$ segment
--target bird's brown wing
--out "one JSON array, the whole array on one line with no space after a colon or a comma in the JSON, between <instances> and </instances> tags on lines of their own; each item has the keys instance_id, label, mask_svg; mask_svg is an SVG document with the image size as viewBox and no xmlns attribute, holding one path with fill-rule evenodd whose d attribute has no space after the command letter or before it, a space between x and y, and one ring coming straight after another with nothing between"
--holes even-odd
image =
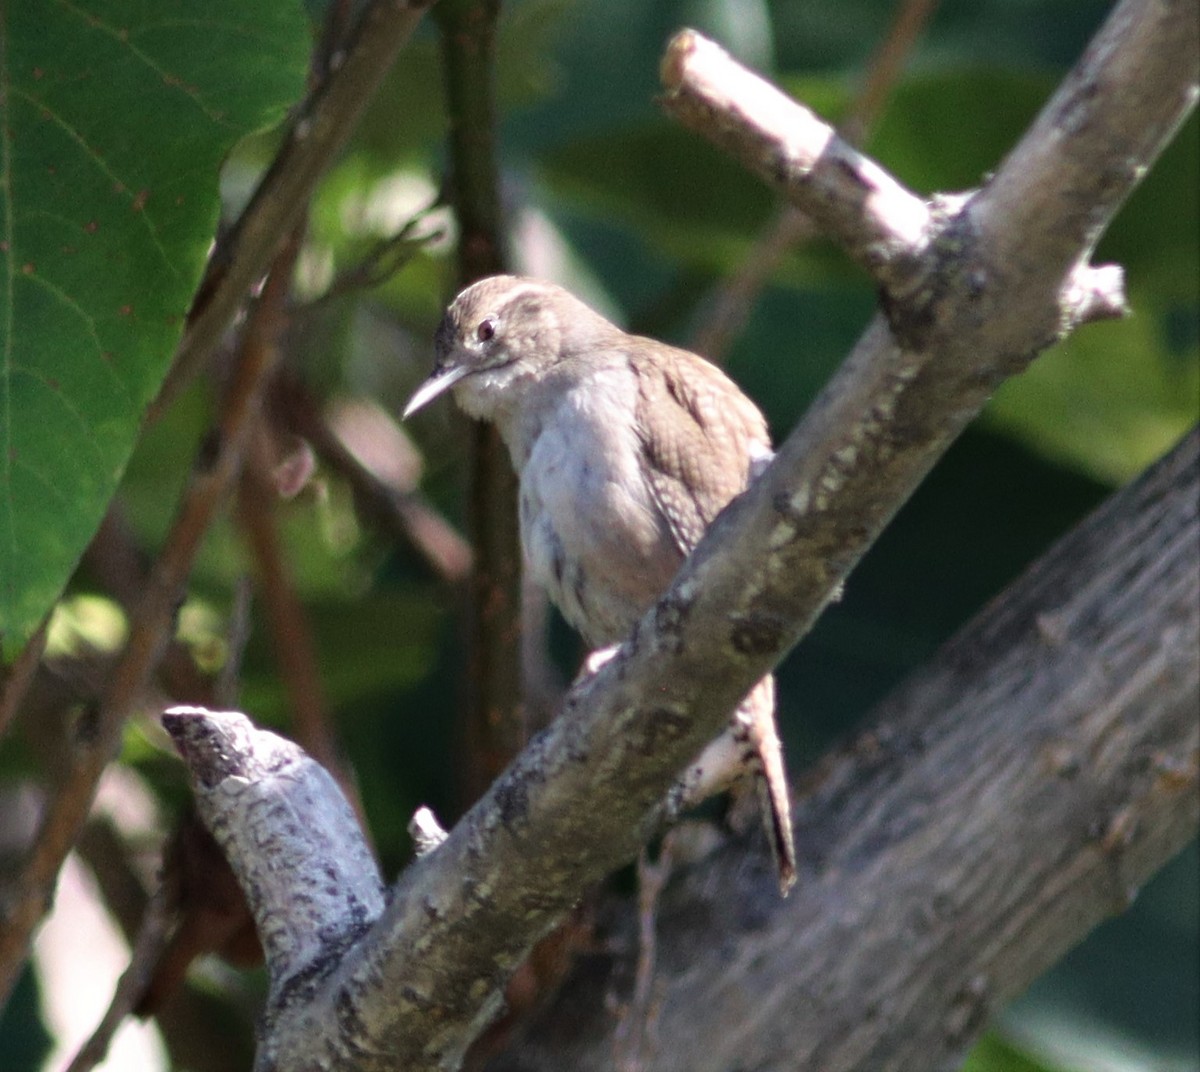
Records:
<instances>
[{"instance_id":1,"label":"bird's brown wing","mask_svg":"<svg viewBox=\"0 0 1200 1072\"><path fill-rule=\"evenodd\" d=\"M648 484L681 551L686 554L694 547L717 514L748 485L754 462L771 451L766 422L759 410L721 370L696 355L654 341L639 339L639 354L651 359L633 365L639 383L637 431L645 455Z\"/></svg>"}]
</instances>

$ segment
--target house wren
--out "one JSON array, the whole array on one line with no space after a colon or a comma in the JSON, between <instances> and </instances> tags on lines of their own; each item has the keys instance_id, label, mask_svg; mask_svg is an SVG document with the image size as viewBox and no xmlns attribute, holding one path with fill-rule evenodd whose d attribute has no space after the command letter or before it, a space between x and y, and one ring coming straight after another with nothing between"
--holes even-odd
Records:
<instances>
[{"instance_id":1,"label":"house wren","mask_svg":"<svg viewBox=\"0 0 1200 1072\"><path fill-rule=\"evenodd\" d=\"M520 532L527 568L590 647L617 645L669 585L682 562L726 503L745 489L772 456L768 432L761 412L722 371L693 353L624 332L557 285L518 277L494 276L466 288L450 305L436 333L434 371L408 402L405 418L448 389L468 415L495 423L509 450L520 484ZM672 799L676 807L691 805L751 773L760 787L764 817L784 894L795 880L795 860L786 775L774 719L774 682L767 676L740 704L727 731L689 767Z\"/></svg>"}]
</instances>

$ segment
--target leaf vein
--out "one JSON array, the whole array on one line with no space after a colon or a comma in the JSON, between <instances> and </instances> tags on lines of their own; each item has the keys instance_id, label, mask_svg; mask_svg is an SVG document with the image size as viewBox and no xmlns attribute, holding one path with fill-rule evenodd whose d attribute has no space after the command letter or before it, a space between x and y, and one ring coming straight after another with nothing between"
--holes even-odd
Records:
<instances>
[{"instance_id":1,"label":"leaf vein","mask_svg":"<svg viewBox=\"0 0 1200 1072\"><path fill-rule=\"evenodd\" d=\"M127 402L131 414L137 412L137 406L126 384L113 367L103 359L105 348L98 332L94 318L68 293L41 275L28 276L28 281L39 285L59 301L82 321L96 348L96 356L108 376Z\"/></svg>"},{"instance_id":2,"label":"leaf vein","mask_svg":"<svg viewBox=\"0 0 1200 1072\"><path fill-rule=\"evenodd\" d=\"M82 438L93 450L97 459L104 465L108 464L102 449L92 433L90 424L78 408L63 391L37 368L15 362L12 367L13 373L20 373L40 384L58 401L66 412L74 418L82 434Z\"/></svg>"},{"instance_id":3,"label":"leaf vein","mask_svg":"<svg viewBox=\"0 0 1200 1072\"><path fill-rule=\"evenodd\" d=\"M181 90L211 122L217 125L230 126L219 113L210 108L193 88L188 85L184 79L163 67L148 54L133 44L127 31L114 27L93 13L83 11L70 0L57 0L59 6L69 11L85 22L90 27L106 34L123 47L127 48L130 53L161 78L167 86Z\"/></svg>"},{"instance_id":4,"label":"leaf vein","mask_svg":"<svg viewBox=\"0 0 1200 1072\"><path fill-rule=\"evenodd\" d=\"M131 209L141 221L150 239L161 258L163 266L173 275L178 277L179 273L168 254L148 213L134 210L134 191L140 184L136 182L126 182L119 177L106 162L102 154L89 143L82 133L53 109L27 92L19 89L11 91L13 96L21 98L58 126L66 136L76 143L84 153L129 201Z\"/></svg>"}]
</instances>

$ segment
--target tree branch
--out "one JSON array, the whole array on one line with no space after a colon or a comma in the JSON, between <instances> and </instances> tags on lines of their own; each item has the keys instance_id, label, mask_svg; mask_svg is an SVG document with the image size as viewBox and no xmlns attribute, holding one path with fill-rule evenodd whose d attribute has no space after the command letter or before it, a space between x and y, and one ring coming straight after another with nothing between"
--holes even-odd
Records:
<instances>
[{"instance_id":1,"label":"tree branch","mask_svg":"<svg viewBox=\"0 0 1200 1072\"><path fill-rule=\"evenodd\" d=\"M1109 500L1008 589L875 711L864 730L809 775L796 813L802 875L793 897L781 902L738 845L690 875L660 908L658 1053L642 1069L819 1069L823 1072L953 1067L988 1019L1107 916L1124 911L1140 886L1195 834L1200 821L1195 710L1200 699L1200 432L1194 432L1147 475ZM608 1069L617 1029L605 999L632 986L637 946L632 912L623 911L608 944L617 954L593 958L515 1052L491 1066L491 1072Z\"/></svg>"},{"instance_id":2,"label":"tree branch","mask_svg":"<svg viewBox=\"0 0 1200 1072\"><path fill-rule=\"evenodd\" d=\"M1044 266L1023 256L1000 268L960 221L956 244L932 247L920 271L921 297L924 348L900 347L878 320L759 481L718 520L669 590L611 662L568 695L559 718L532 743L436 852L411 867L383 918L369 968L343 977L347 995L377 987L407 996L376 1009L379 1047L412 1068L453 1066L459 1045L494 1008L503 971L591 884L630 858L656 821L659 801L678 771L720 727L741 696L808 628L854 564L938 456L1005 376L1020 369L1070 322L1058 298L1074 258L1047 287ZM1180 10L1166 11L1142 0L1126 0L1072 79L1087 107L1088 144L1097 155L1119 147L1122 161L1130 160L1123 132L1137 128L1143 170L1180 121L1193 77L1195 43L1178 33ZM1136 46L1139 54L1120 63L1160 92L1133 100L1111 81L1115 50ZM1135 182L1133 168L1122 168L1119 178L1093 190L1093 219L1109 215ZM1008 235L1004 246L1038 246L1052 224L1023 218L1031 233ZM831 188L801 184L794 189L818 211ZM1009 312L996 332L990 314L1019 295L1027 316ZM1084 125L1034 133L1064 147ZM1125 38L1131 15L1140 11L1151 26ZM1033 263L1043 284L1035 292L1024 283ZM435 994L440 1013L435 1029L426 1014ZM817 158L828 133L812 129ZM875 212L868 233L892 216ZM1085 236L1079 236L1075 260L1086 251ZM981 263L990 269L981 280L972 268ZM969 201L956 219L969 220ZM1010 181L1004 168L994 186Z\"/></svg>"},{"instance_id":3,"label":"tree branch","mask_svg":"<svg viewBox=\"0 0 1200 1072\"><path fill-rule=\"evenodd\" d=\"M733 271L719 282L703 303L701 318L692 335L690 348L714 361L719 361L745 325L760 294L786 254L799 243L815 236L816 228L809 217L788 203L777 212ZM899 79L906 61L937 5L939 0L904 0L897 7L887 34L873 55L862 84L839 127L842 136L850 145L861 145Z\"/></svg>"},{"instance_id":4,"label":"tree branch","mask_svg":"<svg viewBox=\"0 0 1200 1072\"><path fill-rule=\"evenodd\" d=\"M0 665L0 741L4 738L34 679L46 647L50 618L49 612L10 666Z\"/></svg>"},{"instance_id":5,"label":"tree branch","mask_svg":"<svg viewBox=\"0 0 1200 1072\"><path fill-rule=\"evenodd\" d=\"M348 948L383 908L383 883L355 813L329 772L292 743L255 727L242 714L182 706L164 712L163 721L188 765L196 792L197 808L234 869L252 910L271 975L267 1014L319 980L330 956ZM270 1049L269 1043L260 1049L257 1065L262 1066Z\"/></svg>"},{"instance_id":6,"label":"tree branch","mask_svg":"<svg viewBox=\"0 0 1200 1072\"><path fill-rule=\"evenodd\" d=\"M989 1017L1106 916L1124 910L1136 889L1194 835L1200 822L1197 705L1200 693L1200 438L1198 429L1142 479L1113 497L1036 564L879 708L866 729L808 776L797 813L803 880L787 902L776 897L763 854L736 844L692 871L659 909L657 1054L643 1054L643 1068L814 1067L826 1072L941 1067L968 1046ZM177 708L163 718L191 765L201 808L255 899L260 926L291 937L268 946L272 997L259 1068L306 1068L315 1043L326 1057L345 1047L334 1068L395 1068L394 1050L362 1060L386 1003L423 1001L427 1023L405 1052L436 1032L450 993L373 985L378 999L359 1004L338 982L375 966L383 900L352 895L310 898L304 876L339 874L334 890L374 889L379 878L347 806L329 776L294 747L234 716ZM609 1069L621 1025L611 1016L610 994L633 985L645 946L633 933L642 918L616 905L608 958L593 957L516 1051L492 1064L493 1072ZM421 961L441 956L437 943L418 933L410 955ZM417 906L436 932L444 904L427 898ZM298 962L292 951L296 933L321 936ZM344 1019L340 1039L326 1029L333 1002ZM423 860L444 851L439 830ZM411 901L413 889L402 880L395 897ZM295 824L296 812L327 818Z\"/></svg>"},{"instance_id":7,"label":"tree branch","mask_svg":"<svg viewBox=\"0 0 1200 1072\"><path fill-rule=\"evenodd\" d=\"M505 448L493 426L468 421L470 452L468 527L474 558L467 609L466 644L469 662L462 728L464 751L462 790L466 804L476 800L524 743L526 735L521 674L521 562L516 505L518 484ZM443 0L434 13L441 35L450 126L449 139L450 160L449 191L459 225L458 272L461 285L508 270L495 146L494 59L499 0Z\"/></svg>"},{"instance_id":8,"label":"tree branch","mask_svg":"<svg viewBox=\"0 0 1200 1072\"><path fill-rule=\"evenodd\" d=\"M373 0L360 15L353 37L340 55L335 50L329 57L330 74L323 78L292 121L283 144L240 217L214 251L171 368L147 417L155 421L211 354L256 280L264 273L286 237L303 218L318 180L354 131L357 121L424 13L435 0Z\"/></svg>"},{"instance_id":9,"label":"tree branch","mask_svg":"<svg viewBox=\"0 0 1200 1072\"><path fill-rule=\"evenodd\" d=\"M271 638L275 660L286 698L294 735L312 758L325 767L337 780L349 797L354 794L354 778L345 764L330 715L321 674L316 642L306 611L290 575L275 514L278 497L269 478L270 455L266 424L260 420L252 430L238 487L237 517L242 535L255 566L256 584Z\"/></svg>"},{"instance_id":10,"label":"tree branch","mask_svg":"<svg viewBox=\"0 0 1200 1072\"><path fill-rule=\"evenodd\" d=\"M743 66L712 41L689 29L672 38L660 67L665 93L662 106L683 124L704 135L784 194L890 289L903 293L911 277L920 275L933 221L928 206L871 160L859 153L816 115Z\"/></svg>"}]
</instances>

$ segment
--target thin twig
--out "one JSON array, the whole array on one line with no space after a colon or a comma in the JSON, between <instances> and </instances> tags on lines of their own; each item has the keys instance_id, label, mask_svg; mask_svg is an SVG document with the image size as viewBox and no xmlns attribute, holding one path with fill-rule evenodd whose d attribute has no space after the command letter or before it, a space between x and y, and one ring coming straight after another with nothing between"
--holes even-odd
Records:
<instances>
[{"instance_id":1,"label":"thin twig","mask_svg":"<svg viewBox=\"0 0 1200 1072\"><path fill-rule=\"evenodd\" d=\"M48 802L35 843L20 872L11 879L2 899L6 912L0 920L0 1004L6 999L24 961L32 931L45 912L59 869L82 829L101 774L116 753L127 716L172 635L175 612L200 542L225 498L239 468L246 432L259 408L263 384L276 360L276 346L260 344L255 337L271 330L253 313L221 409L218 426L201 447L191 480L130 625L129 638L101 699L76 730L75 762ZM264 292L288 286L298 244L293 240L278 257L278 271L271 272ZM257 308L272 308L268 299Z\"/></svg>"},{"instance_id":2,"label":"thin twig","mask_svg":"<svg viewBox=\"0 0 1200 1072\"><path fill-rule=\"evenodd\" d=\"M118 981L109 1006L100 1022L67 1067L65 1072L89 1072L106 1057L114 1035L131 1012L139 997L143 993L166 944L171 915L167 905L165 889L160 885L151 896L134 944L129 965Z\"/></svg>"},{"instance_id":3,"label":"thin twig","mask_svg":"<svg viewBox=\"0 0 1200 1072\"><path fill-rule=\"evenodd\" d=\"M94 876L108 910L118 925L126 941L132 943L135 939L149 900L144 880L133 864L130 842L111 816L98 808L89 818L76 845L78 855Z\"/></svg>"},{"instance_id":4,"label":"thin twig","mask_svg":"<svg viewBox=\"0 0 1200 1072\"><path fill-rule=\"evenodd\" d=\"M659 899L673 868L672 832L668 831L662 840L658 859L652 863L645 848L640 852L637 865L638 887L638 951L636 959L633 991L629 1003L621 1011L621 1018L613 1033L614 1053L614 1067L620 1072L642 1072L644 1059L653 1047L655 1012L653 1005L655 972L657 957L657 916Z\"/></svg>"},{"instance_id":5,"label":"thin twig","mask_svg":"<svg viewBox=\"0 0 1200 1072\"><path fill-rule=\"evenodd\" d=\"M357 800L354 779L346 767L333 730L318 666L317 646L304 607L291 582L274 514L276 498L269 478L270 458L264 429L260 423L253 434L239 485L238 513L241 529L254 561L260 601L268 622L276 661L288 703L295 738L311 757L330 770L362 818L361 802Z\"/></svg>"},{"instance_id":6,"label":"thin twig","mask_svg":"<svg viewBox=\"0 0 1200 1072\"><path fill-rule=\"evenodd\" d=\"M294 320L305 317L340 298L380 286L407 265L418 252L430 243L440 241L445 235L439 227L422 234L415 234L423 213L410 220L396 233L382 238L359 260L339 272L323 292L295 309L292 315Z\"/></svg>"},{"instance_id":7,"label":"thin twig","mask_svg":"<svg viewBox=\"0 0 1200 1072\"><path fill-rule=\"evenodd\" d=\"M841 135L853 145L862 145L882 113L902 74L908 58L938 5L939 0L902 0L884 38L868 63L867 73L840 127Z\"/></svg>"},{"instance_id":8,"label":"thin twig","mask_svg":"<svg viewBox=\"0 0 1200 1072\"><path fill-rule=\"evenodd\" d=\"M466 580L471 566L471 549L459 533L414 489L394 486L367 467L328 425L317 401L304 383L286 371L276 381L273 392L277 417L290 431L306 440L321 459L349 483L358 511L399 544L414 550L431 573L449 587L456 587Z\"/></svg>"},{"instance_id":9,"label":"thin twig","mask_svg":"<svg viewBox=\"0 0 1200 1072\"><path fill-rule=\"evenodd\" d=\"M435 850L448 836L446 831L441 826L431 809L423 805L414 812L407 829L414 843L416 856L423 856Z\"/></svg>"},{"instance_id":10,"label":"thin twig","mask_svg":"<svg viewBox=\"0 0 1200 1072\"><path fill-rule=\"evenodd\" d=\"M252 626L251 615L253 596L253 585L245 575L238 577L233 587L232 602L226 629L226 654L212 687L213 702L224 709L236 706L240 693L242 665Z\"/></svg>"},{"instance_id":11,"label":"thin twig","mask_svg":"<svg viewBox=\"0 0 1200 1072\"><path fill-rule=\"evenodd\" d=\"M91 574L129 615L134 612L145 590L151 565L128 522L120 496L112 500L100 525L84 553L83 562ZM202 703L212 700L212 686L209 678L198 666L188 645L173 637L159 659L157 673L167 693L180 701Z\"/></svg>"},{"instance_id":12,"label":"thin twig","mask_svg":"<svg viewBox=\"0 0 1200 1072\"><path fill-rule=\"evenodd\" d=\"M470 424L470 477L468 499L468 530L475 557L467 609L468 688L462 730L467 755L462 765L464 802L470 803L481 794L520 749L527 735L522 699L521 618L521 574L517 514L517 482L503 444L492 425ZM462 284L506 270L508 262L499 192L499 175L495 151L494 56L499 0L446 0L433 12L441 34L450 129L450 196L459 224L459 276Z\"/></svg>"},{"instance_id":13,"label":"thin twig","mask_svg":"<svg viewBox=\"0 0 1200 1072\"><path fill-rule=\"evenodd\" d=\"M150 564L149 559L135 537L122 499L118 496L112 500L95 534L84 552L82 561L91 576L123 607L128 610L136 605L143 591Z\"/></svg>"},{"instance_id":14,"label":"thin twig","mask_svg":"<svg viewBox=\"0 0 1200 1072\"><path fill-rule=\"evenodd\" d=\"M345 46L347 37L352 28L352 21L355 4L353 0L332 0L326 6L326 17L313 60L312 68L325 78L332 73L334 66L334 56Z\"/></svg>"},{"instance_id":15,"label":"thin twig","mask_svg":"<svg viewBox=\"0 0 1200 1072\"><path fill-rule=\"evenodd\" d=\"M759 296L786 255L798 245L816 235L816 227L807 215L789 204L779 209L748 251L736 269L722 280L700 306L705 312L692 334L689 347L714 362L721 362L749 319Z\"/></svg>"},{"instance_id":16,"label":"thin twig","mask_svg":"<svg viewBox=\"0 0 1200 1072\"><path fill-rule=\"evenodd\" d=\"M889 292L902 297L918 282L930 236L931 214L924 201L903 186L883 168L853 148L814 113L759 76L740 65L720 47L692 30L683 30L671 40L660 69L665 92L662 102L669 114L723 148L806 212Z\"/></svg>"},{"instance_id":17,"label":"thin twig","mask_svg":"<svg viewBox=\"0 0 1200 1072\"><path fill-rule=\"evenodd\" d=\"M690 348L718 362L746 325L759 296L785 256L799 244L815 237L819 231L808 215L790 204L779 210L748 251L742 262L718 284L700 307L705 310L693 334ZM884 108L923 29L936 8L939 0L902 0L886 36L869 63L865 78L839 129L848 144L861 145Z\"/></svg>"},{"instance_id":18,"label":"thin twig","mask_svg":"<svg viewBox=\"0 0 1200 1072\"><path fill-rule=\"evenodd\" d=\"M30 637L12 664L6 668L0 665L0 739L4 738L34 679L46 645L51 612L49 612L37 629Z\"/></svg>"},{"instance_id":19,"label":"thin twig","mask_svg":"<svg viewBox=\"0 0 1200 1072\"><path fill-rule=\"evenodd\" d=\"M187 968L195 958L212 953L239 967L252 967L255 928L240 889L223 855L193 813L185 813L161 850L162 864L149 895L145 879L132 864L130 844L107 815L92 813L76 849L97 880L105 905L117 921L131 951L130 963L115 987L109 1011L86 1048L92 1054L103 1050L102 1036L121 1024L120 1011L156 1018L173 1067L218 1072L246 1066L246 1033L212 1034L212 996L183 984Z\"/></svg>"},{"instance_id":20,"label":"thin twig","mask_svg":"<svg viewBox=\"0 0 1200 1072\"><path fill-rule=\"evenodd\" d=\"M330 50L328 65L331 73L323 79L298 111L273 162L235 225L224 235L210 261L171 370L149 412L149 420L156 420L214 350L254 282L262 275L288 234L301 221L316 183L354 131L359 118L432 0L373 0L362 13L345 51Z\"/></svg>"}]
</instances>

